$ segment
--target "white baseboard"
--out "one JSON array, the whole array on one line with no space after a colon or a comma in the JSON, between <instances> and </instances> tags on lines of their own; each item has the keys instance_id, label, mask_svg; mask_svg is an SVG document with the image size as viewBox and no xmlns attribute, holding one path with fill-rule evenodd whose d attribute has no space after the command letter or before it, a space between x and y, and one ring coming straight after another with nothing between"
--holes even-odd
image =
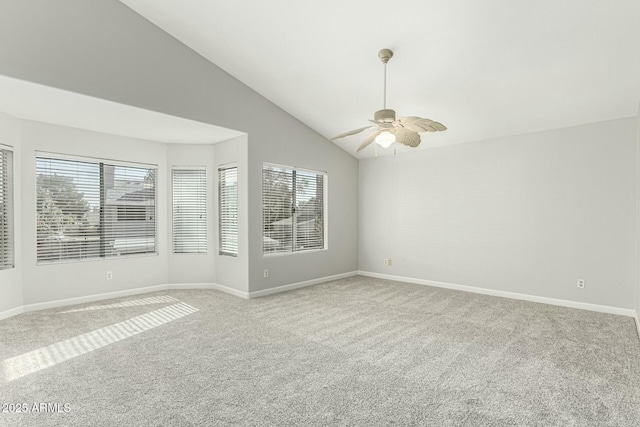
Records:
<instances>
[{"instance_id":1,"label":"white baseboard","mask_svg":"<svg viewBox=\"0 0 640 427\"><path fill-rule=\"evenodd\" d=\"M0 312L0 320L24 313L98 301L129 296L172 289L208 289L220 291L241 298L246 299L259 297L313 285L333 280L336 280L357 275L357 272L353 272L345 273L296 283L259 291L251 292L246 292L238 290L216 283L198 283L166 284L91 295L58 300L46 302L24 305Z\"/></svg>"},{"instance_id":2,"label":"white baseboard","mask_svg":"<svg viewBox=\"0 0 640 427\"><path fill-rule=\"evenodd\" d=\"M210 289L217 290L231 294L248 300L248 293L240 291L221 285L213 283L200 283L196 284L166 284L147 287L124 290L78 297L25 305L16 307L6 311L0 312L0 321L19 314L41 310L68 306L105 300L160 291L171 289Z\"/></svg>"},{"instance_id":3,"label":"white baseboard","mask_svg":"<svg viewBox=\"0 0 640 427\"><path fill-rule=\"evenodd\" d=\"M12 315L28 312L92 302L123 297L173 289L212 289L224 292L246 299L248 298L248 293L236 290L219 284L211 283L188 283L184 284L165 284L119 291L110 292L53 301L26 305L13 310L22 310Z\"/></svg>"},{"instance_id":4,"label":"white baseboard","mask_svg":"<svg viewBox=\"0 0 640 427\"><path fill-rule=\"evenodd\" d=\"M339 274L295 283L262 290L251 292L248 294L250 298L254 298L261 297L281 292L292 290L309 286L330 281L356 276L358 273L356 270L351 272L343 273Z\"/></svg>"},{"instance_id":5,"label":"white baseboard","mask_svg":"<svg viewBox=\"0 0 640 427\"><path fill-rule=\"evenodd\" d=\"M24 310L23 306L19 306L14 308L0 312L0 320L3 320L16 315L21 314L25 311Z\"/></svg>"},{"instance_id":6,"label":"white baseboard","mask_svg":"<svg viewBox=\"0 0 640 427\"><path fill-rule=\"evenodd\" d=\"M167 285L158 285L154 286L117 291L90 295L39 303L25 305L22 307L24 312L29 312L47 309L79 304L134 295L165 290L167 289Z\"/></svg>"},{"instance_id":7,"label":"white baseboard","mask_svg":"<svg viewBox=\"0 0 640 427\"><path fill-rule=\"evenodd\" d=\"M430 286L494 296L540 303L586 310L606 313L627 316L637 318L637 314L635 310L566 300L531 295L469 286L413 278L363 271L359 271L358 274L365 276ZM638 326L640 329L640 322Z\"/></svg>"},{"instance_id":8,"label":"white baseboard","mask_svg":"<svg viewBox=\"0 0 640 427\"><path fill-rule=\"evenodd\" d=\"M220 284L214 283L185 283L181 284L169 284L166 289L189 289L212 290L216 290L239 297L245 299L249 299L249 293L225 286Z\"/></svg>"},{"instance_id":9,"label":"white baseboard","mask_svg":"<svg viewBox=\"0 0 640 427\"><path fill-rule=\"evenodd\" d=\"M0 312L0 320L28 312L122 297L172 289L208 289L220 291L238 297L245 299L255 298L305 287L334 280L337 280L358 275L430 286L527 301L627 316L634 318L640 339L640 321L639 314L634 310L537 296L441 282L363 271L354 271L345 273L319 278L252 292L246 292L238 290L217 283L198 283L166 284L126 290L65 299L21 306Z\"/></svg>"}]
</instances>

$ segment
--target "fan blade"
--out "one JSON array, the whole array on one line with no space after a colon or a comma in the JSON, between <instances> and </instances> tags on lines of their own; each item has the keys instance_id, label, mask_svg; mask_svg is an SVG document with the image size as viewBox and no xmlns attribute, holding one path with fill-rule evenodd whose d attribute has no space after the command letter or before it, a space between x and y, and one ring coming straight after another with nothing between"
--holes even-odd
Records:
<instances>
[{"instance_id":1,"label":"fan blade","mask_svg":"<svg viewBox=\"0 0 640 427\"><path fill-rule=\"evenodd\" d=\"M370 129L371 127L372 126L368 126L364 127L347 132L339 135L335 137L331 138L332 141L348 136L356 134L361 132L367 129Z\"/></svg>"},{"instance_id":2,"label":"fan blade","mask_svg":"<svg viewBox=\"0 0 640 427\"><path fill-rule=\"evenodd\" d=\"M407 117L401 117L396 120L396 126L400 126L415 132L430 132L443 131L447 129L445 126L438 122L429 119L412 116Z\"/></svg>"},{"instance_id":3,"label":"fan blade","mask_svg":"<svg viewBox=\"0 0 640 427\"><path fill-rule=\"evenodd\" d=\"M383 129L378 129L368 135L358 148L357 151L358 152L365 148L373 142L377 136L381 133Z\"/></svg>"},{"instance_id":4,"label":"fan blade","mask_svg":"<svg viewBox=\"0 0 640 427\"><path fill-rule=\"evenodd\" d=\"M384 128L389 128L393 127L393 123L388 122L384 122L373 120L370 119L369 121L379 127Z\"/></svg>"},{"instance_id":5,"label":"fan blade","mask_svg":"<svg viewBox=\"0 0 640 427\"><path fill-rule=\"evenodd\" d=\"M396 142L411 147L415 147L419 146L421 141L419 133L401 127L398 127L387 130L394 134L396 138Z\"/></svg>"}]
</instances>

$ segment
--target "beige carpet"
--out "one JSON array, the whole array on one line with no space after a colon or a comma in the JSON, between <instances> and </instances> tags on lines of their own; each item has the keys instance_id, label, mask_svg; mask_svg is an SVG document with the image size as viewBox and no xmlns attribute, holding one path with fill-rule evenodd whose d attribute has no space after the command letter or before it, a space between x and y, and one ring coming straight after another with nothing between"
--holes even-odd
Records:
<instances>
[{"instance_id":1,"label":"beige carpet","mask_svg":"<svg viewBox=\"0 0 640 427\"><path fill-rule=\"evenodd\" d=\"M0 426L58 426L300 425L555 426L640 426L640 342L630 318L362 277L355 277L253 300L244 300L214 291L168 291L20 315L0 322L0 406ZM27 413L15 413L18 404Z\"/></svg>"}]
</instances>

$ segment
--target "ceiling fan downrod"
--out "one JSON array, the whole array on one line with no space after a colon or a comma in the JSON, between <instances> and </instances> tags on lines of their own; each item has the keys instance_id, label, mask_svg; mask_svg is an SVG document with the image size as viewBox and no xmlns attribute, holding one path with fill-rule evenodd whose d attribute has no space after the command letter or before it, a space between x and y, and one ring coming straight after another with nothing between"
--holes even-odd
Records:
<instances>
[{"instance_id":1,"label":"ceiling fan downrod","mask_svg":"<svg viewBox=\"0 0 640 427\"><path fill-rule=\"evenodd\" d=\"M393 52L389 49L381 49L378 54L380 59L384 65L384 73L383 96L383 110L386 110L386 98L387 76L387 65L388 61L392 58Z\"/></svg>"},{"instance_id":2,"label":"ceiling fan downrod","mask_svg":"<svg viewBox=\"0 0 640 427\"><path fill-rule=\"evenodd\" d=\"M387 64L393 55L393 52L389 49L382 49L377 53L380 59L384 66L383 91L383 109L379 110L374 113L374 120L380 123L389 124L393 123L396 119L396 114L394 110L386 108L386 104L387 98L386 94L387 88Z\"/></svg>"}]
</instances>

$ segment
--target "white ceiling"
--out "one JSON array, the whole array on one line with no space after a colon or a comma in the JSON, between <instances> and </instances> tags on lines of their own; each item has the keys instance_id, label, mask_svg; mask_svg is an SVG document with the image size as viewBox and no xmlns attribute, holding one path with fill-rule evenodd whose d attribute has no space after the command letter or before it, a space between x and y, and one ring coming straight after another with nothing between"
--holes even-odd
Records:
<instances>
[{"instance_id":1,"label":"white ceiling","mask_svg":"<svg viewBox=\"0 0 640 427\"><path fill-rule=\"evenodd\" d=\"M486 0L437 1L433 0L365 1L326 0L314 3L296 0L262 1L140 0L121 1L327 138L365 125L375 110L382 108L382 65L376 55L380 48L390 48L396 52L388 67L388 106L396 110L399 116L416 115L440 121L450 129L442 134L423 134L422 148L557 128L636 115L640 98L640 10L639 0L540 0L536 1ZM363 134L341 140L338 145L354 154ZM374 151L371 146L357 157L370 157Z\"/></svg>"},{"instance_id":2,"label":"white ceiling","mask_svg":"<svg viewBox=\"0 0 640 427\"><path fill-rule=\"evenodd\" d=\"M151 111L37 84L0 75L0 111L22 119L32 120L116 135L165 143L208 144L229 140L245 133L241 132Z\"/></svg>"}]
</instances>

